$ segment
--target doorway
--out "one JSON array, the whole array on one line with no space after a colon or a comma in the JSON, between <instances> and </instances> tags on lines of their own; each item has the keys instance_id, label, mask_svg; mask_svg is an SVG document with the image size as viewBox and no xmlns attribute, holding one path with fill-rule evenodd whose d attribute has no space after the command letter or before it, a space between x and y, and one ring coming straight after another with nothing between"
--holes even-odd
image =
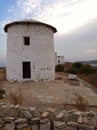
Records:
<instances>
[{"instance_id":1,"label":"doorway","mask_svg":"<svg viewBox=\"0 0 97 130\"><path fill-rule=\"evenodd\" d=\"M24 80L26 78L31 78L31 63L29 62L23 62L22 66L23 70L23 76Z\"/></svg>"}]
</instances>

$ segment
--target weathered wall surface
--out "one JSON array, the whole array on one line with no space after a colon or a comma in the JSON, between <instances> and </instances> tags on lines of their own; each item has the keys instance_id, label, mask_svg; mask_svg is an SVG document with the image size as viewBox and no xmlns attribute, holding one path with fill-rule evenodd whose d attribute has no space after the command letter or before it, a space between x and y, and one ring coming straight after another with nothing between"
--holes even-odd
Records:
<instances>
[{"instance_id":1,"label":"weathered wall surface","mask_svg":"<svg viewBox=\"0 0 97 130\"><path fill-rule=\"evenodd\" d=\"M31 62L31 79L34 80L51 80L55 78L54 60L54 39L53 37L54 33L52 29L44 25L30 24L21 24L17 25L13 25L9 26L8 30L7 45L7 79L10 80L24 81L22 74L22 63L23 61L27 61ZM30 38L30 45L24 45L23 41L23 37L25 36L29 36Z\"/></svg>"},{"instance_id":2,"label":"weathered wall surface","mask_svg":"<svg viewBox=\"0 0 97 130\"><path fill-rule=\"evenodd\" d=\"M92 112L94 111L86 112L82 112L75 110L68 111L64 110L59 111L55 109L49 108L38 110L34 107L20 107L19 105L13 106L15 105L10 105L0 104L0 130L97 130L97 113Z\"/></svg>"},{"instance_id":3,"label":"weathered wall surface","mask_svg":"<svg viewBox=\"0 0 97 130\"><path fill-rule=\"evenodd\" d=\"M57 52L55 52L55 67L58 63L57 58Z\"/></svg>"}]
</instances>

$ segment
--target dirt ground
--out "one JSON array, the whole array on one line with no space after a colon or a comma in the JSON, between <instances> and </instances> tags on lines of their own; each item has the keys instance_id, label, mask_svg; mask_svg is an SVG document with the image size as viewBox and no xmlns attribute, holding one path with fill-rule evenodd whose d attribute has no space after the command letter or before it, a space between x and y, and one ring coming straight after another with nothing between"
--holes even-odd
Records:
<instances>
[{"instance_id":1,"label":"dirt ground","mask_svg":"<svg viewBox=\"0 0 97 130\"><path fill-rule=\"evenodd\" d=\"M94 86L95 86L96 90L97 88L97 74L92 74L88 75L84 74L79 74L78 76L82 79L86 81Z\"/></svg>"},{"instance_id":2,"label":"dirt ground","mask_svg":"<svg viewBox=\"0 0 97 130\"><path fill-rule=\"evenodd\" d=\"M68 109L75 108L75 101L76 95L80 94L83 97L87 100L88 109L91 110L97 111L97 94L89 87L91 86L87 84L82 81L83 80L78 79L77 81L73 81L68 79L68 75L63 73L57 73L56 76L56 80L50 81L46 81L30 82L32 81L26 82L16 82L0 81L0 88L3 88L6 92L6 96L4 99L0 99L0 102L10 103L12 101L8 100L10 99L10 93L16 94L16 92L19 96L21 93L22 97L22 106L34 106L38 108L49 107L61 109Z\"/></svg>"}]
</instances>

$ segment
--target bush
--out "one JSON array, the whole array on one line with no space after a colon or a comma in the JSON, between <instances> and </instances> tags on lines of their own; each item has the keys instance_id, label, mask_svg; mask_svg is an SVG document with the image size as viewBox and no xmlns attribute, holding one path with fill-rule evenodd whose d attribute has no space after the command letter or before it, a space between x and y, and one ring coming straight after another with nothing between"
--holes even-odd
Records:
<instances>
[{"instance_id":1,"label":"bush","mask_svg":"<svg viewBox=\"0 0 97 130\"><path fill-rule=\"evenodd\" d=\"M55 72L64 72L64 68L61 64L57 64L59 65L56 65L55 70Z\"/></svg>"},{"instance_id":2,"label":"bush","mask_svg":"<svg viewBox=\"0 0 97 130\"><path fill-rule=\"evenodd\" d=\"M69 73L73 74L77 74L78 72L78 70L76 68L72 67L69 72Z\"/></svg>"},{"instance_id":3,"label":"bush","mask_svg":"<svg viewBox=\"0 0 97 130\"><path fill-rule=\"evenodd\" d=\"M97 67L94 68L94 73L97 74Z\"/></svg>"},{"instance_id":4,"label":"bush","mask_svg":"<svg viewBox=\"0 0 97 130\"><path fill-rule=\"evenodd\" d=\"M82 64L83 63L76 62L74 63L73 63L72 67L77 69L78 70L81 68Z\"/></svg>"},{"instance_id":5,"label":"bush","mask_svg":"<svg viewBox=\"0 0 97 130\"><path fill-rule=\"evenodd\" d=\"M78 62L74 62L76 63L73 63L72 67L69 71L69 73L76 74L88 74L97 73L97 68L94 68L88 64L84 64L84 65Z\"/></svg>"},{"instance_id":6,"label":"bush","mask_svg":"<svg viewBox=\"0 0 97 130\"><path fill-rule=\"evenodd\" d=\"M84 65L80 67L82 68L79 69L79 73L82 74L90 74L94 72L94 68L87 64Z\"/></svg>"},{"instance_id":7,"label":"bush","mask_svg":"<svg viewBox=\"0 0 97 130\"><path fill-rule=\"evenodd\" d=\"M76 62L74 63L73 63L72 67L69 72L69 73L74 74L75 74L79 73L79 69L83 66L82 63Z\"/></svg>"},{"instance_id":8,"label":"bush","mask_svg":"<svg viewBox=\"0 0 97 130\"><path fill-rule=\"evenodd\" d=\"M11 92L9 95L9 99L12 104L17 105L21 105L22 103L22 99L23 101L22 96L21 89L19 87L18 92Z\"/></svg>"},{"instance_id":9,"label":"bush","mask_svg":"<svg viewBox=\"0 0 97 130\"><path fill-rule=\"evenodd\" d=\"M82 96L78 94L77 96L76 94L75 103L75 107L80 111L86 111L87 110L88 102L87 100L82 97Z\"/></svg>"}]
</instances>

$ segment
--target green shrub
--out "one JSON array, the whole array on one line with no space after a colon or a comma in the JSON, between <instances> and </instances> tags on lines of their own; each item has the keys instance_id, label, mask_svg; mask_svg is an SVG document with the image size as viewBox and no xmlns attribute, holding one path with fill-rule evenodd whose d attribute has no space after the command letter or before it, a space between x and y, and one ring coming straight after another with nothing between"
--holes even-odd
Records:
<instances>
[{"instance_id":1,"label":"green shrub","mask_svg":"<svg viewBox=\"0 0 97 130\"><path fill-rule=\"evenodd\" d=\"M83 66L82 63L76 62L74 63L73 63L72 67L69 71L69 73L74 74L75 74L79 73L79 69Z\"/></svg>"},{"instance_id":2,"label":"green shrub","mask_svg":"<svg viewBox=\"0 0 97 130\"><path fill-rule=\"evenodd\" d=\"M55 70L55 72L64 72L64 68L61 64L57 64L59 65L56 65Z\"/></svg>"},{"instance_id":3,"label":"green shrub","mask_svg":"<svg viewBox=\"0 0 97 130\"><path fill-rule=\"evenodd\" d=\"M97 73L97 68L94 68L88 64L83 64L78 62L74 62L76 63L73 63L72 67L69 71L69 73L76 74L90 74Z\"/></svg>"},{"instance_id":4,"label":"green shrub","mask_svg":"<svg viewBox=\"0 0 97 130\"><path fill-rule=\"evenodd\" d=\"M94 73L97 74L97 67L94 68Z\"/></svg>"},{"instance_id":5,"label":"green shrub","mask_svg":"<svg viewBox=\"0 0 97 130\"><path fill-rule=\"evenodd\" d=\"M80 67L82 68L79 69L79 73L82 74L90 74L94 72L94 68L87 64L84 65Z\"/></svg>"},{"instance_id":6,"label":"green shrub","mask_svg":"<svg viewBox=\"0 0 97 130\"><path fill-rule=\"evenodd\" d=\"M74 63L73 63L72 67L77 69L78 71L81 67L82 65L83 67L82 63L76 62Z\"/></svg>"},{"instance_id":7,"label":"green shrub","mask_svg":"<svg viewBox=\"0 0 97 130\"><path fill-rule=\"evenodd\" d=\"M76 68L72 67L69 72L69 73L73 74L77 74L78 72L78 70Z\"/></svg>"}]
</instances>

